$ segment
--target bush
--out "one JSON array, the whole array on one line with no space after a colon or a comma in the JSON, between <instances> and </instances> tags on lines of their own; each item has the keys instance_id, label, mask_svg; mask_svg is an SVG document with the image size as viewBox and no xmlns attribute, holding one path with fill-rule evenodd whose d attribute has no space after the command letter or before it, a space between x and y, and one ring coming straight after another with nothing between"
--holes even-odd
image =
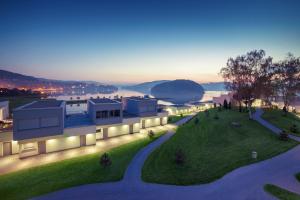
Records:
<instances>
[{"instance_id":1,"label":"bush","mask_svg":"<svg viewBox=\"0 0 300 200\"><path fill-rule=\"evenodd\" d=\"M216 103L213 104L214 108L218 107L217 106Z\"/></svg>"},{"instance_id":2,"label":"bush","mask_svg":"<svg viewBox=\"0 0 300 200\"><path fill-rule=\"evenodd\" d=\"M154 134L153 130L149 130L148 132L148 136L151 140L154 136Z\"/></svg>"},{"instance_id":3,"label":"bush","mask_svg":"<svg viewBox=\"0 0 300 200\"><path fill-rule=\"evenodd\" d=\"M186 160L184 152L183 153L182 149L177 149L175 152L175 163L178 165L182 165L184 164Z\"/></svg>"},{"instance_id":4,"label":"bush","mask_svg":"<svg viewBox=\"0 0 300 200\"><path fill-rule=\"evenodd\" d=\"M196 125L199 123L199 119L197 117L194 122Z\"/></svg>"},{"instance_id":5,"label":"bush","mask_svg":"<svg viewBox=\"0 0 300 200\"><path fill-rule=\"evenodd\" d=\"M296 124L294 124L290 127L290 131L293 133L297 133L298 132L298 128Z\"/></svg>"},{"instance_id":6,"label":"bush","mask_svg":"<svg viewBox=\"0 0 300 200\"><path fill-rule=\"evenodd\" d=\"M180 117L183 117L183 114L181 112Z\"/></svg>"},{"instance_id":7,"label":"bush","mask_svg":"<svg viewBox=\"0 0 300 200\"><path fill-rule=\"evenodd\" d=\"M100 158L100 165L104 167L107 167L111 165L112 163L112 162L108 154L109 153L104 153Z\"/></svg>"},{"instance_id":8,"label":"bush","mask_svg":"<svg viewBox=\"0 0 300 200\"><path fill-rule=\"evenodd\" d=\"M284 131L282 131L279 136L279 139L285 141L287 141L289 137L287 133Z\"/></svg>"}]
</instances>

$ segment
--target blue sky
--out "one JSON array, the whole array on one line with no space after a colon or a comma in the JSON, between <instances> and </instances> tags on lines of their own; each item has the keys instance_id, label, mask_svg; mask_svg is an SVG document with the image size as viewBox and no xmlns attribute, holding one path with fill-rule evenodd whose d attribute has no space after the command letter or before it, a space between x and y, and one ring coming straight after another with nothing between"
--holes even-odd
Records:
<instances>
[{"instance_id":1,"label":"blue sky","mask_svg":"<svg viewBox=\"0 0 300 200\"><path fill-rule=\"evenodd\" d=\"M229 1L213 0L201 1L173 0L144 0L128 1L124 0L90 1L75 0L71 1L40 0L36 1L7 1L1 0L0 5L0 68L22 73L48 78L72 80L91 80L115 83L151 81L152 80L185 78L201 82L222 80L217 75L221 67L225 65L227 59L254 49L263 49L276 60L283 59L288 51L300 57L300 1L258 0L247 1L243 0Z\"/></svg>"}]
</instances>

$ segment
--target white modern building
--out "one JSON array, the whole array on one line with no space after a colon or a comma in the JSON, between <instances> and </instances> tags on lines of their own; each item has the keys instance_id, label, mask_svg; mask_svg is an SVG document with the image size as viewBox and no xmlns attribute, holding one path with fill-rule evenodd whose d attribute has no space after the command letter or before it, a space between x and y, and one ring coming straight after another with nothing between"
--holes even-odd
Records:
<instances>
[{"instance_id":1,"label":"white modern building","mask_svg":"<svg viewBox=\"0 0 300 200\"><path fill-rule=\"evenodd\" d=\"M105 99L90 99L87 103L87 109L85 113L70 114L66 114L66 102L57 100L46 100L36 101L18 108L13 111L13 130L6 132L0 132L0 156L5 156L15 154L19 154L20 158L58 151L90 145L95 145L97 140L101 140L126 134L140 133L140 129L167 124L169 114L165 111L158 111L157 106L157 100L148 98L134 97L128 97L120 100Z\"/></svg>"}]
</instances>

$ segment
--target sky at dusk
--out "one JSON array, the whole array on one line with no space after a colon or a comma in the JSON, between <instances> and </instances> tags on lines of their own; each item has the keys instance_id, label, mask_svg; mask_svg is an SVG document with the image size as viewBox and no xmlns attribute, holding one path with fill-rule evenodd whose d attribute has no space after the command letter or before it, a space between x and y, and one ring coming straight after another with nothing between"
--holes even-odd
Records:
<instances>
[{"instance_id":1,"label":"sky at dusk","mask_svg":"<svg viewBox=\"0 0 300 200\"><path fill-rule=\"evenodd\" d=\"M227 59L254 49L263 49L276 60L284 58L289 51L300 57L300 1L258 0L221 1L213 0L202 1L174 0L147 0L127 1L123 0L91 1L39 0L35 1L27 0L20 1L10 0L0 0L0 68L24 74L47 78L69 80L91 80L108 83L133 83L164 79L191 79L199 82L218 81L223 80L217 75L221 67L225 66Z\"/></svg>"}]
</instances>

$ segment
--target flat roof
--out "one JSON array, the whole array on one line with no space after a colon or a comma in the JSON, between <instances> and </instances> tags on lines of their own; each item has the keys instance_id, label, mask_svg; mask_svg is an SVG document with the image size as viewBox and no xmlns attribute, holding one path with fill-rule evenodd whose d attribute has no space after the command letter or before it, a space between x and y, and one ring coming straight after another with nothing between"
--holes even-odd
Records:
<instances>
[{"instance_id":1,"label":"flat roof","mask_svg":"<svg viewBox=\"0 0 300 200\"><path fill-rule=\"evenodd\" d=\"M78 114L71 114L66 116L65 122L65 126L66 128L69 127L86 126L89 125L93 125L93 123L91 119L89 118L88 114L80 113L76 113Z\"/></svg>"},{"instance_id":2,"label":"flat roof","mask_svg":"<svg viewBox=\"0 0 300 200\"><path fill-rule=\"evenodd\" d=\"M41 100L39 101L35 101L22 107L22 109L39 108L47 108L60 107L63 101L61 100Z\"/></svg>"},{"instance_id":3,"label":"flat roof","mask_svg":"<svg viewBox=\"0 0 300 200\"><path fill-rule=\"evenodd\" d=\"M154 98L137 97L127 97L127 99L135 100L140 101L144 101L147 100L145 101L152 100L158 100Z\"/></svg>"},{"instance_id":4,"label":"flat roof","mask_svg":"<svg viewBox=\"0 0 300 200\"><path fill-rule=\"evenodd\" d=\"M96 99L91 99L89 100L96 104L100 104L113 103L121 103L118 101L106 98L98 98Z\"/></svg>"}]
</instances>

